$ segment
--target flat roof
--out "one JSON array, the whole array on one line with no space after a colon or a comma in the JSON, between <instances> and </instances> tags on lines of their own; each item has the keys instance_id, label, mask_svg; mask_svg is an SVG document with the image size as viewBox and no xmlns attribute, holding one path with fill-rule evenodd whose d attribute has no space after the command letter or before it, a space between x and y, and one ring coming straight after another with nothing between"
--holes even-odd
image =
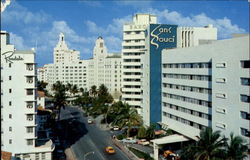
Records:
<instances>
[{"instance_id":1,"label":"flat roof","mask_svg":"<svg viewBox=\"0 0 250 160\"><path fill-rule=\"evenodd\" d=\"M178 142L189 141L190 139L182 135L177 134L173 134L175 135L172 135L164 137L157 139L152 140L150 141L159 145L160 144L165 144L174 143Z\"/></svg>"}]
</instances>

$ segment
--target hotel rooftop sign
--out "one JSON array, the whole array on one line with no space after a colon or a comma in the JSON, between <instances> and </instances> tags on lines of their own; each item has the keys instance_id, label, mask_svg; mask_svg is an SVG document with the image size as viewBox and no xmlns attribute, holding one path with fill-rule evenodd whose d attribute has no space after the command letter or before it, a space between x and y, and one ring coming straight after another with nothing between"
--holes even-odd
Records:
<instances>
[{"instance_id":1,"label":"hotel rooftop sign","mask_svg":"<svg viewBox=\"0 0 250 160\"><path fill-rule=\"evenodd\" d=\"M150 47L151 51L153 49L158 50L161 52L162 49L169 48L175 48L177 43L176 44L177 39L177 35L176 37L177 31L177 25L173 25L157 24L150 24Z\"/></svg>"}]
</instances>

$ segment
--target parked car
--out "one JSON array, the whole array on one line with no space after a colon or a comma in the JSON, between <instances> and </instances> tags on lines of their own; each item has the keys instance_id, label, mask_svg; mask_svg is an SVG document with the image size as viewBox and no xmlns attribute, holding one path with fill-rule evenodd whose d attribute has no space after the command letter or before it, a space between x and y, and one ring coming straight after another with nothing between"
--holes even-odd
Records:
<instances>
[{"instance_id":1,"label":"parked car","mask_svg":"<svg viewBox=\"0 0 250 160\"><path fill-rule=\"evenodd\" d=\"M93 120L92 119L88 119L88 124L92 124L93 122Z\"/></svg>"},{"instance_id":2,"label":"parked car","mask_svg":"<svg viewBox=\"0 0 250 160\"><path fill-rule=\"evenodd\" d=\"M113 147L109 146L105 148L105 152L109 154L115 154L115 151Z\"/></svg>"},{"instance_id":3,"label":"parked car","mask_svg":"<svg viewBox=\"0 0 250 160\"><path fill-rule=\"evenodd\" d=\"M142 140L138 140L137 143L143 145L149 145L151 143L145 139L140 139Z\"/></svg>"},{"instance_id":4,"label":"parked car","mask_svg":"<svg viewBox=\"0 0 250 160\"><path fill-rule=\"evenodd\" d=\"M130 138L122 139L121 142L127 143L131 143L135 144L137 142L135 138L134 140L132 137L128 137Z\"/></svg>"},{"instance_id":5,"label":"parked car","mask_svg":"<svg viewBox=\"0 0 250 160\"><path fill-rule=\"evenodd\" d=\"M114 126L113 129L115 131L117 131L121 129L117 126Z\"/></svg>"}]
</instances>

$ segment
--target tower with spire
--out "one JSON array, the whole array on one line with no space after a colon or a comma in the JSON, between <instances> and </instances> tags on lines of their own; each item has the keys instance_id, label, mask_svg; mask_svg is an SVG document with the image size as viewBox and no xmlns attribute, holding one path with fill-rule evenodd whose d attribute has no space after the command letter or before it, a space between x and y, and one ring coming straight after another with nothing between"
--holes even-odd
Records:
<instances>
[{"instance_id":1,"label":"tower with spire","mask_svg":"<svg viewBox=\"0 0 250 160\"><path fill-rule=\"evenodd\" d=\"M57 44L55 48L54 49L54 63L74 63L79 61L80 59L80 52L78 51L69 49L66 43L64 34L62 33L59 34L59 39Z\"/></svg>"}]
</instances>

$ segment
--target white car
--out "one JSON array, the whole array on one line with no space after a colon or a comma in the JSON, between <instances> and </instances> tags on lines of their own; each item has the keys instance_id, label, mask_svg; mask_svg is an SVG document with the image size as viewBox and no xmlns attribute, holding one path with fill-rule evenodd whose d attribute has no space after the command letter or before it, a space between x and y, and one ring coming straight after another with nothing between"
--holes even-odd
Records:
<instances>
[{"instance_id":1,"label":"white car","mask_svg":"<svg viewBox=\"0 0 250 160\"><path fill-rule=\"evenodd\" d=\"M88 120L88 124L92 124L93 122L93 120L89 119Z\"/></svg>"},{"instance_id":2,"label":"white car","mask_svg":"<svg viewBox=\"0 0 250 160\"><path fill-rule=\"evenodd\" d=\"M117 131L121 129L117 126L114 126L113 129L115 131Z\"/></svg>"}]
</instances>

